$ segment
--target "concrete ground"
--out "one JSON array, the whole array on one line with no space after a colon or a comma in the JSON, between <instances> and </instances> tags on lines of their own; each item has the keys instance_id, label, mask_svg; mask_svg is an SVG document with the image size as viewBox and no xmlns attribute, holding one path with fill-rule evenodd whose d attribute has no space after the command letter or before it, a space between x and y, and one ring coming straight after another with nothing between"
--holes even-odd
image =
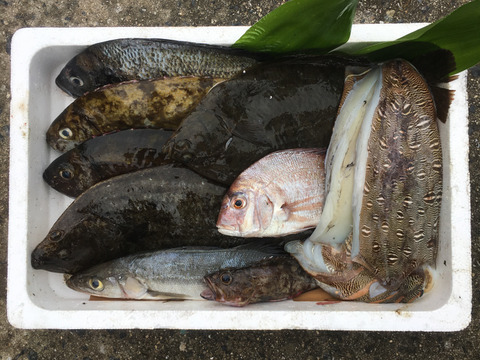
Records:
<instances>
[{"instance_id":1,"label":"concrete ground","mask_svg":"<svg viewBox=\"0 0 480 360\"><path fill-rule=\"evenodd\" d=\"M279 331L209 331L143 330L88 331L24 330L13 328L7 321L6 306L8 191L10 72L10 42L14 32L22 27L135 26L167 26L250 25L285 1L279 0L231 0L227 1L209 0L144 0L128 1L92 0L88 1L68 0L25 1L1 0L0 5L0 180L3 185L0 190L0 359L134 359L155 358L170 359L191 358L214 359L245 359L264 358L287 359L345 359L358 358L367 359L390 358L413 359L478 359L480 344L479 290L480 217L478 205L480 198L480 65L470 68L468 82L469 100L470 162L471 179L473 282L473 305L472 322L465 330L454 333L335 332L287 330ZM355 23L399 23L435 21L468 1L456 0L361 0L355 19Z\"/></svg>"}]
</instances>

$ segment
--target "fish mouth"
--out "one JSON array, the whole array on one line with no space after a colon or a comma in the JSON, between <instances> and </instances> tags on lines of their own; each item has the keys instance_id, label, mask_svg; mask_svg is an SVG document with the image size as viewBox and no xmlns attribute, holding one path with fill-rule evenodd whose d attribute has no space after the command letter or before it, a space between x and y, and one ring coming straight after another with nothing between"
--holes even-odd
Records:
<instances>
[{"instance_id":1,"label":"fish mouth","mask_svg":"<svg viewBox=\"0 0 480 360\"><path fill-rule=\"evenodd\" d=\"M203 298L207 300L214 301L216 300L217 292L216 294L215 288L212 282L209 278L205 277L204 280L207 286L209 286L199 295Z\"/></svg>"},{"instance_id":2,"label":"fish mouth","mask_svg":"<svg viewBox=\"0 0 480 360\"><path fill-rule=\"evenodd\" d=\"M233 225L218 225L217 223L217 228L220 233L224 235L237 236L238 236L239 232L241 235L241 233L237 227Z\"/></svg>"},{"instance_id":3,"label":"fish mouth","mask_svg":"<svg viewBox=\"0 0 480 360\"><path fill-rule=\"evenodd\" d=\"M216 297L215 291L214 293L211 289L204 289L206 290L202 291L200 295L203 299L211 301L215 301Z\"/></svg>"}]
</instances>

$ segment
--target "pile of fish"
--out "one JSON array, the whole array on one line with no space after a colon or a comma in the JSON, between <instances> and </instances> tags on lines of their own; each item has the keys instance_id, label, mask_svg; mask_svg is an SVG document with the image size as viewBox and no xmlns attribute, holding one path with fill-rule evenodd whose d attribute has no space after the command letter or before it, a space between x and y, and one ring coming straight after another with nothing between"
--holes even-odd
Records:
<instances>
[{"instance_id":1,"label":"pile of fish","mask_svg":"<svg viewBox=\"0 0 480 360\"><path fill-rule=\"evenodd\" d=\"M407 302L421 296L430 283L436 255L442 186L442 161L435 102L428 84L412 65L401 59L377 65L335 56L296 55L274 58L224 47L156 39L120 39L92 45L70 60L55 80L58 86L77 99L53 121L46 135L48 145L63 153L43 172L44 180L56 190L75 198L31 254L32 268L68 274L67 286L97 296L134 299L208 299L240 307L255 302L289 299L319 286L336 299L375 302Z\"/></svg>"}]
</instances>

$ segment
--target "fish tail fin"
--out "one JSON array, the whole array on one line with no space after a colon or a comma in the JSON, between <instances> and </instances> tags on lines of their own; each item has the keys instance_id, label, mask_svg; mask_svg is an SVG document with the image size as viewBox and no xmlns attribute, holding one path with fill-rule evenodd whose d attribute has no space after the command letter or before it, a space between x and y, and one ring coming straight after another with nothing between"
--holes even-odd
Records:
<instances>
[{"instance_id":1,"label":"fish tail fin","mask_svg":"<svg viewBox=\"0 0 480 360\"><path fill-rule=\"evenodd\" d=\"M422 55L414 59L412 63L423 76L428 84L432 93L435 103L438 119L444 123L446 122L447 117L450 105L454 98L454 90L447 89L445 84L459 77L449 75L456 70L456 64L454 55L450 50L442 49L437 49Z\"/></svg>"}]
</instances>

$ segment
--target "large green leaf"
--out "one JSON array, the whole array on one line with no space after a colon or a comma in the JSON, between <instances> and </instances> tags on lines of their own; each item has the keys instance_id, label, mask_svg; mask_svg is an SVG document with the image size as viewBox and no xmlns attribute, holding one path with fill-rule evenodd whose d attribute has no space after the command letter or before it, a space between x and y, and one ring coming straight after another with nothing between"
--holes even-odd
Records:
<instances>
[{"instance_id":1,"label":"large green leaf","mask_svg":"<svg viewBox=\"0 0 480 360\"><path fill-rule=\"evenodd\" d=\"M433 23L394 41L377 43L367 43L347 44L338 49L343 53L366 56L373 61L382 61L398 57L408 60L413 60L422 55L426 55L440 49L445 49L451 51L455 57L456 69L450 75L460 72L476 64L480 61L480 0L475 0L462 6L447 16Z\"/></svg>"},{"instance_id":2,"label":"large green leaf","mask_svg":"<svg viewBox=\"0 0 480 360\"><path fill-rule=\"evenodd\" d=\"M289 53L297 51L303 51L315 50L316 53L325 52L335 48L348 41L358 0L291 0L269 13L246 31L246 33L232 46L252 51L276 53Z\"/></svg>"}]
</instances>

